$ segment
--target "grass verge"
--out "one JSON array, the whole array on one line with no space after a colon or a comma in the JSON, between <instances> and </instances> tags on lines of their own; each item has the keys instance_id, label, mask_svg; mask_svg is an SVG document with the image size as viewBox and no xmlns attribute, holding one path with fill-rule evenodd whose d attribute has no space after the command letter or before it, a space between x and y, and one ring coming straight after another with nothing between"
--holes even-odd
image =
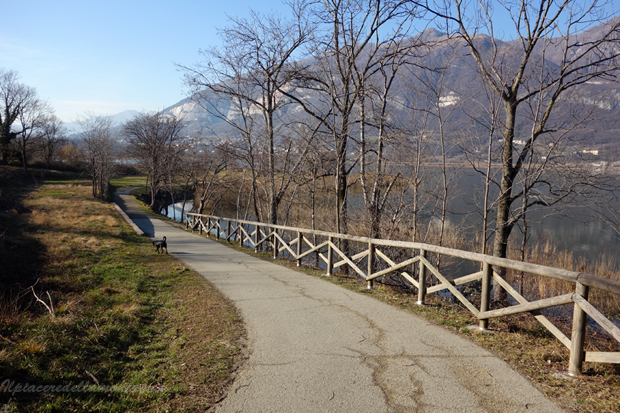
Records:
<instances>
[{"instance_id":1,"label":"grass verge","mask_svg":"<svg viewBox=\"0 0 620 413\"><path fill-rule=\"evenodd\" d=\"M0 297L0 407L1 411L94 412L161 411L203 411L220 399L242 356L244 333L242 321L232 305L200 276L168 255L155 255L148 239L135 235L111 205L92 198L89 183L85 181L47 182L30 191L20 190L20 204L30 212L20 213L16 210L0 211L0 229L5 235L0 246L4 268L11 270L1 276L5 294Z\"/></svg>"},{"instance_id":2,"label":"grass verge","mask_svg":"<svg viewBox=\"0 0 620 413\"><path fill-rule=\"evenodd\" d=\"M376 284L372 290L368 290L365 282L356 277L339 275L324 277L324 271L311 267L297 267L296 262L287 260L273 260L271 253L254 253L253 248L241 247L235 242L229 243L221 239L222 244L265 260L326 280L362 294L370 296L425 318L436 324L467 337L490 351L532 382L545 394L566 410L573 412L620 412L620 366L611 364L584 363L583 375L578 378L570 378L565 374L568 366L569 351L529 314L522 314L492 319L489 325L492 332L477 333L470 331L467 327L478 323L477 319L460 305L447 301L436 295L429 295L425 306L416 306L417 296L386 285ZM597 337L597 331L589 331L589 342L593 341L599 346L596 351L615 351L611 348L605 349L609 342ZM566 320L554 320L570 337L570 326Z\"/></svg>"}]
</instances>

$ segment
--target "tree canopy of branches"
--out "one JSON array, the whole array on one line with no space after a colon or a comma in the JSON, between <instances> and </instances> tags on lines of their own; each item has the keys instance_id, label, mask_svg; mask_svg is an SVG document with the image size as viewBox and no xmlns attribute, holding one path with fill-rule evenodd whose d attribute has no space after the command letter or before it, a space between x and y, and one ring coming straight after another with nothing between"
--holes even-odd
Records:
<instances>
[{"instance_id":1,"label":"tree canopy of branches","mask_svg":"<svg viewBox=\"0 0 620 413\"><path fill-rule=\"evenodd\" d=\"M183 67L186 82L197 101L211 113L224 120L236 130L243 138L237 151L250 166L255 214L259 215L256 201L258 170L256 160L259 152L265 152L267 160L266 180L268 212L268 221L273 224L278 223L278 208L295 172L299 167L302 156L285 171L277 169L276 148L279 143L276 133L282 134L286 128L284 119L275 119L282 114L284 106L289 103L287 99L283 99L280 90L291 82L291 74L286 69L292 57L305 42L309 34L308 26L298 24L299 20L286 20L277 15L262 15L253 11L248 19L232 18L230 25L219 32L224 46L201 51L204 60L193 67ZM297 17L301 12L300 5L292 5ZM310 144L307 140L301 145L306 148L305 152Z\"/></svg>"},{"instance_id":2,"label":"tree canopy of branches","mask_svg":"<svg viewBox=\"0 0 620 413\"><path fill-rule=\"evenodd\" d=\"M10 152L10 144L17 138L18 134L25 132L23 128L15 127L20 116L29 116L23 112L37 100L35 89L19 82L19 78L16 72L0 69L0 163L7 164Z\"/></svg>"},{"instance_id":3,"label":"tree canopy of branches","mask_svg":"<svg viewBox=\"0 0 620 413\"><path fill-rule=\"evenodd\" d=\"M411 211L413 229L404 230L417 239L447 244L448 213L457 169L451 159L466 160L484 177L482 251L493 236L493 255L507 257L509 239L515 227L521 227L524 241L527 237L526 213L530 207L562 205L605 183L599 173L578 160L576 141L587 122L606 109L578 93L593 90L590 85L616 81L618 76L620 20L609 1L581 0L543 0L505 1L445 0L413 1L327 0L292 3L291 20L254 13L247 19L231 19L231 24L220 32L225 47L203 51L204 61L192 67L182 67L194 100L222 122L211 124L213 135L225 143L220 147L237 157L234 166L243 168L243 187L249 168L251 183L248 193L257 219L262 219L262 201L266 200L269 222L278 224L278 206L284 197L292 201L297 187L309 185L314 226L316 178L328 174L334 177L333 190L327 191L325 203L334 212L325 229L348 233L351 207L358 226L354 231L380 238L389 216L392 224ZM430 30L412 35L412 27L419 30L434 20L442 31ZM316 149L329 160L329 168L312 161ZM349 201L348 189L358 184L360 202ZM503 40L496 30L499 25L512 38ZM358 219L361 215L367 219L368 228ZM576 167L565 167L569 157ZM505 25L506 15L514 27ZM413 200L406 192L413 188Z\"/></svg>"},{"instance_id":4,"label":"tree canopy of branches","mask_svg":"<svg viewBox=\"0 0 620 413\"><path fill-rule=\"evenodd\" d=\"M66 136L66 131L62 125L62 121L56 116L50 113L47 117L41 128L39 138L38 147L46 167L50 167L60 149L65 143L67 139Z\"/></svg>"},{"instance_id":5,"label":"tree canopy of branches","mask_svg":"<svg viewBox=\"0 0 620 413\"><path fill-rule=\"evenodd\" d=\"M166 182L170 181L170 177L179 161L178 155L185 149L181 142L180 134L184 126L182 120L172 116L166 116L161 112L143 113L123 125L122 132L128 143L128 152L139 161L146 174L151 193L150 208L157 209L156 201L158 194L165 188Z\"/></svg>"}]
</instances>

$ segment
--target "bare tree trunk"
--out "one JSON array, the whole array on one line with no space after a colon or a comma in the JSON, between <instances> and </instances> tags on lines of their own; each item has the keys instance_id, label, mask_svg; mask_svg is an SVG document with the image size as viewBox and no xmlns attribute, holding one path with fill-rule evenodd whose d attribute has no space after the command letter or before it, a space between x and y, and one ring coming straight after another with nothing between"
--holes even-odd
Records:
<instances>
[{"instance_id":1,"label":"bare tree trunk","mask_svg":"<svg viewBox=\"0 0 620 413\"><path fill-rule=\"evenodd\" d=\"M491 174L492 162L492 146L494 129L493 125L494 121L493 119L489 135L489 139L487 151L486 168L484 178L485 176L484 198L482 208L483 215L481 237L481 254L487 254L487 238L489 214L489 206L488 208L490 193Z\"/></svg>"},{"instance_id":2,"label":"bare tree trunk","mask_svg":"<svg viewBox=\"0 0 620 413\"><path fill-rule=\"evenodd\" d=\"M313 166L312 171L313 175L312 175L311 198L311 229L316 231L316 188L317 168ZM315 267L318 267L319 263L319 255L318 251L314 254L315 258ZM317 246L317 241L316 234L313 234L313 245Z\"/></svg>"},{"instance_id":3,"label":"bare tree trunk","mask_svg":"<svg viewBox=\"0 0 620 413\"><path fill-rule=\"evenodd\" d=\"M513 153L513 145L515 125L515 117L516 113L515 97L505 102L505 114L504 139L502 155L502 177L497 204L496 231L494 241L493 255L498 257L507 258L508 241L514 224L510 222L510 216L511 206L513 202L512 193L514 182ZM500 286L496 284L493 290L493 297L495 301L503 301L507 300L507 293ZM506 274L505 268L498 268L499 275L503 278Z\"/></svg>"}]
</instances>

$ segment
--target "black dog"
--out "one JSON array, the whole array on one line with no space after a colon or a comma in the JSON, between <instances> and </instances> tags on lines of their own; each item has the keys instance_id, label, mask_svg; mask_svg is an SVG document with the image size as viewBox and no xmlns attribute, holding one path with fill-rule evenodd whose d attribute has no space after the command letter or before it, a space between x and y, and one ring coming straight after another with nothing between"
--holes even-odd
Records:
<instances>
[{"instance_id":1,"label":"black dog","mask_svg":"<svg viewBox=\"0 0 620 413\"><path fill-rule=\"evenodd\" d=\"M164 235L163 240L153 240L152 242L153 244L156 248L156 252L159 253L163 253L165 249L165 253L168 254L166 238Z\"/></svg>"}]
</instances>

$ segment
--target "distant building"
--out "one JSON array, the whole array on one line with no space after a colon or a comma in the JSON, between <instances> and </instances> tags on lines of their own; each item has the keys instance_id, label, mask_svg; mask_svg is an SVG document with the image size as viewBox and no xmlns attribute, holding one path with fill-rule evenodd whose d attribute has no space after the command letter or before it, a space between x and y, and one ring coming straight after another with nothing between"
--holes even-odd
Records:
<instances>
[{"instance_id":1,"label":"distant building","mask_svg":"<svg viewBox=\"0 0 620 413\"><path fill-rule=\"evenodd\" d=\"M599 150L593 149L583 149L582 152L584 154L589 154L597 156L599 155Z\"/></svg>"}]
</instances>

